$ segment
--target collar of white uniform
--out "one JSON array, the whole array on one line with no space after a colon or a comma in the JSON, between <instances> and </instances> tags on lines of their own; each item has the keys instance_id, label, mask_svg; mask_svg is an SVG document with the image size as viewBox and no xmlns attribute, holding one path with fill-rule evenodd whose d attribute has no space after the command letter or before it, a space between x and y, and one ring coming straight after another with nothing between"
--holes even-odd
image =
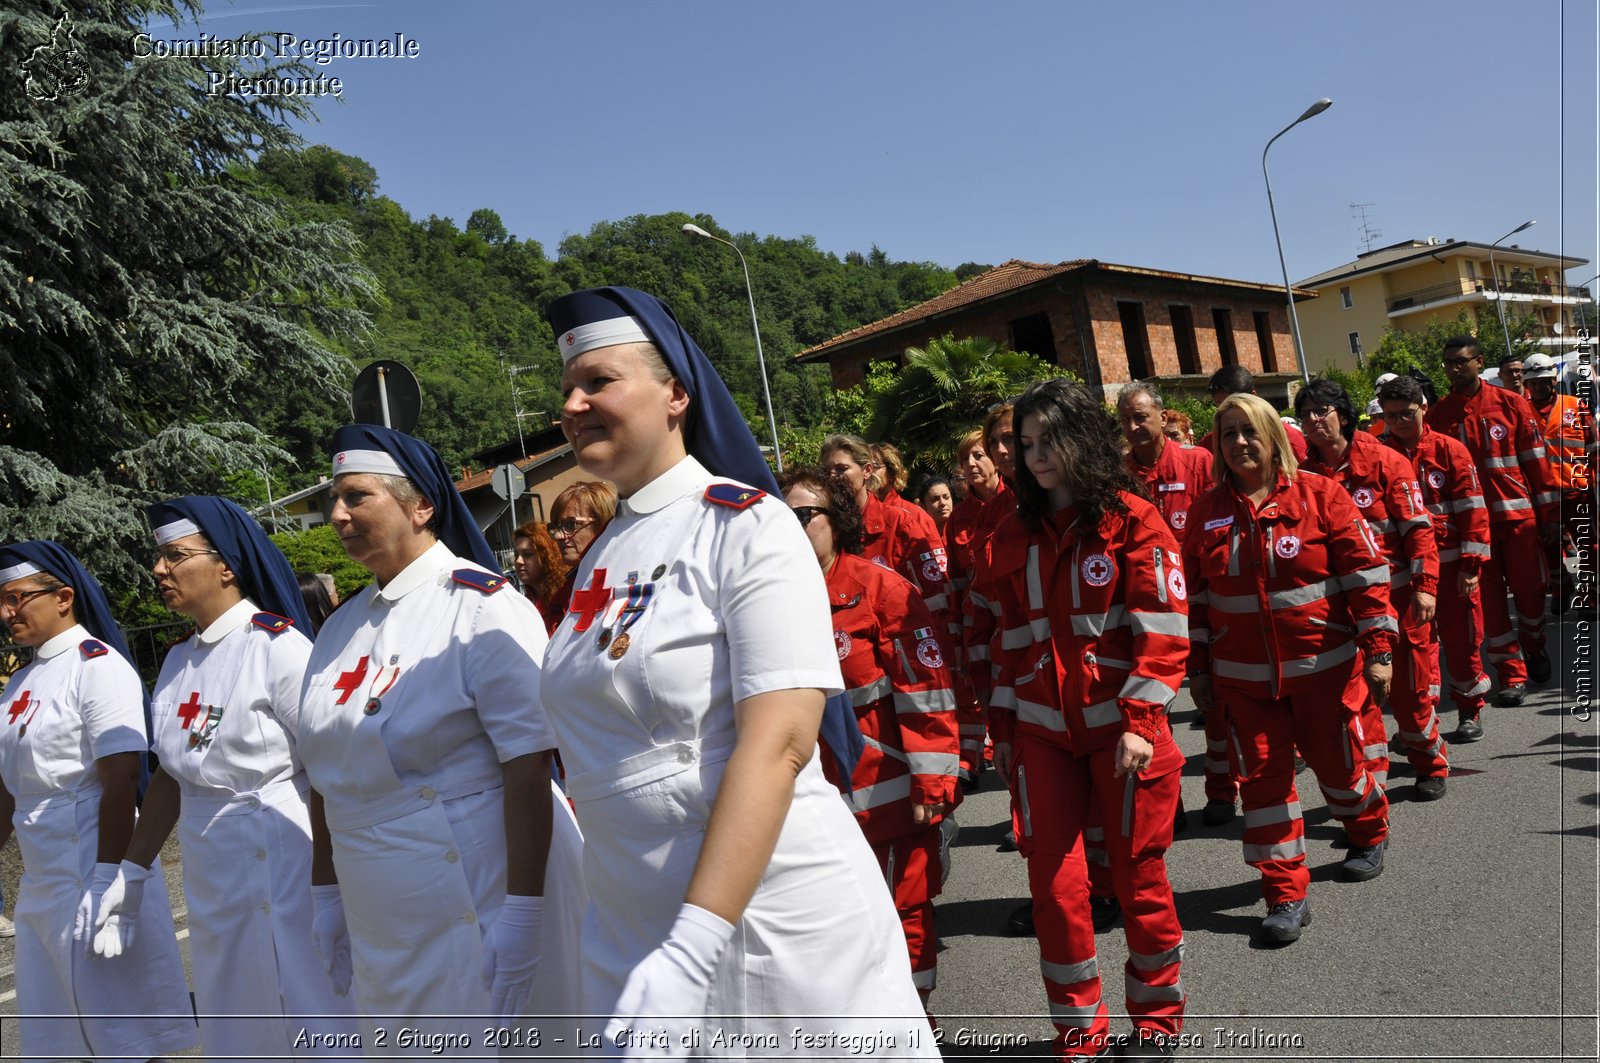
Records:
<instances>
[{"instance_id":1,"label":"collar of white uniform","mask_svg":"<svg viewBox=\"0 0 1600 1063\"><path fill-rule=\"evenodd\" d=\"M40 659L49 659L58 656L69 649L92 637L91 633L79 623L48 640L37 649L36 656Z\"/></svg>"},{"instance_id":2,"label":"collar of white uniform","mask_svg":"<svg viewBox=\"0 0 1600 1063\"><path fill-rule=\"evenodd\" d=\"M374 603L379 599L393 602L421 586L435 581L441 570L454 567L455 556L443 542L436 542L381 588L375 589L373 596Z\"/></svg>"},{"instance_id":3,"label":"collar of white uniform","mask_svg":"<svg viewBox=\"0 0 1600 1063\"><path fill-rule=\"evenodd\" d=\"M253 602L246 597L224 612L202 631L198 633L198 642L207 645L216 644L228 635L246 624L259 609Z\"/></svg>"},{"instance_id":4,"label":"collar of white uniform","mask_svg":"<svg viewBox=\"0 0 1600 1063\"><path fill-rule=\"evenodd\" d=\"M619 515L634 514L648 514L662 509L672 502L686 494L700 491L712 477L708 470L692 456L687 456L672 468L619 503Z\"/></svg>"}]
</instances>

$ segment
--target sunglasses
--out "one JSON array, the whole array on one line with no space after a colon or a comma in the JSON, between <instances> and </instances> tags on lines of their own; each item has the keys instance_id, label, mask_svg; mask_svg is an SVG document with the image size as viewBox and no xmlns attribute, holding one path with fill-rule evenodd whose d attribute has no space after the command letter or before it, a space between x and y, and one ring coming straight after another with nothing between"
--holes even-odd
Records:
<instances>
[{"instance_id":1,"label":"sunglasses","mask_svg":"<svg viewBox=\"0 0 1600 1063\"><path fill-rule=\"evenodd\" d=\"M829 512L826 507L808 506L798 506L791 509L803 527L807 527L812 520L818 515L825 515Z\"/></svg>"}]
</instances>

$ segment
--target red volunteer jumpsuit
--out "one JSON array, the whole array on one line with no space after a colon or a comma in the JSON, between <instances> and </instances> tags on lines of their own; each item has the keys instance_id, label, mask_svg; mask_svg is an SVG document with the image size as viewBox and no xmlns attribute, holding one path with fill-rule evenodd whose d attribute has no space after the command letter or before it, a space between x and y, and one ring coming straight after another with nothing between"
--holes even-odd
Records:
<instances>
[{"instance_id":1,"label":"red volunteer jumpsuit","mask_svg":"<svg viewBox=\"0 0 1600 1063\"><path fill-rule=\"evenodd\" d=\"M1187 644L1186 591L1176 543L1157 510L1142 498L1122 493L1127 512L1107 514L1098 528L1079 527L1073 508L1054 514L1034 533L1014 515L994 535L992 587L1001 612L1001 653L990 718L995 741L1013 743L1013 823L1028 869L1046 993L1057 1034L1054 1048L1065 1056L1091 1055L1102 1048L1108 1027L1091 917L1084 833L1093 806L1103 810L1104 845L1117 898L1123 911L1129 957L1124 969L1125 1006L1139 1033L1176 1034L1181 1028L1186 1000L1180 975L1183 939L1165 869L1184 760L1163 717L1183 677ZM1115 778L1116 745L1124 732L1136 733L1154 746L1152 764L1142 773Z\"/></svg>"},{"instance_id":2,"label":"red volunteer jumpsuit","mask_svg":"<svg viewBox=\"0 0 1600 1063\"><path fill-rule=\"evenodd\" d=\"M1438 696L1438 646L1432 621L1417 624L1411 611L1415 592L1438 596L1439 556L1430 517L1412 463L1367 434L1357 432L1343 455L1340 468L1328 470L1315 447L1302 468L1331 477L1343 486L1377 538L1390 565L1390 599L1399 630L1389 700L1408 759L1418 778L1448 775L1447 750L1439 732L1436 708ZM1369 697L1362 731L1370 743L1365 751L1373 774L1386 785L1389 767L1386 737L1380 706Z\"/></svg>"},{"instance_id":3,"label":"red volunteer jumpsuit","mask_svg":"<svg viewBox=\"0 0 1600 1063\"><path fill-rule=\"evenodd\" d=\"M1465 718L1477 718L1492 684L1484 672L1480 652L1483 630L1483 611L1479 589L1464 598L1460 591L1461 578L1478 576L1490 557L1489 522L1473 459L1462 443L1423 425L1416 449L1409 453L1391 433L1380 439L1410 461L1432 523L1439 557L1437 624L1442 659L1448 663L1452 701Z\"/></svg>"},{"instance_id":4,"label":"red volunteer jumpsuit","mask_svg":"<svg viewBox=\"0 0 1600 1063\"><path fill-rule=\"evenodd\" d=\"M1140 466L1129 453L1126 459L1128 470L1144 484L1181 548L1187 532L1189 511L1196 500L1212 488L1214 456L1211 451L1168 443L1151 466ZM1233 771L1228 750L1228 731L1225 716L1220 710L1204 714L1206 751L1203 761L1206 800L1232 803L1237 795L1237 779Z\"/></svg>"},{"instance_id":5,"label":"red volunteer jumpsuit","mask_svg":"<svg viewBox=\"0 0 1600 1063\"><path fill-rule=\"evenodd\" d=\"M962 632L969 672L978 702L982 706L990 706L994 681L993 671L997 661L995 642L998 632L999 609L991 588L994 534L997 528L1015 513L1016 497L1012 489L1003 482L993 499L981 504L968 545L971 561L968 586L963 597Z\"/></svg>"},{"instance_id":6,"label":"red volunteer jumpsuit","mask_svg":"<svg viewBox=\"0 0 1600 1063\"><path fill-rule=\"evenodd\" d=\"M1587 404L1574 397L1557 392L1548 406L1533 408L1544 437L1552 474L1561 495L1561 517L1565 534L1569 533L1576 544L1586 537L1575 533L1577 529L1590 523L1592 516L1592 468L1596 453L1596 429ZM1554 574L1563 561L1563 546L1559 540L1546 551L1547 564Z\"/></svg>"},{"instance_id":7,"label":"red volunteer jumpsuit","mask_svg":"<svg viewBox=\"0 0 1600 1063\"><path fill-rule=\"evenodd\" d=\"M1227 712L1241 779L1245 862L1261 871L1267 905L1304 899L1308 884L1302 815L1295 784L1296 747L1315 773L1330 811L1345 825L1352 846L1371 847L1386 838L1388 803L1382 786L1366 767L1361 718L1369 693L1362 673L1363 653L1390 650L1397 624L1389 612L1389 566L1354 504L1335 481L1307 472L1290 481L1283 475L1259 508L1227 483L1211 490L1192 509L1182 568L1191 582L1190 673L1211 672L1215 696Z\"/></svg>"},{"instance_id":8,"label":"red volunteer jumpsuit","mask_svg":"<svg viewBox=\"0 0 1600 1063\"><path fill-rule=\"evenodd\" d=\"M845 797L879 860L899 911L910 955L913 979L924 1001L935 987L938 944L931 901L942 891L939 820L920 826L913 823L912 805L947 803L953 809L962 795L955 779L959 761L951 682L940 641L933 636L933 618L911 585L901 577L855 555L840 554L826 579L841 670L866 744ZM838 785L836 760L823 758L827 776Z\"/></svg>"},{"instance_id":9,"label":"red volunteer jumpsuit","mask_svg":"<svg viewBox=\"0 0 1600 1063\"><path fill-rule=\"evenodd\" d=\"M1473 457L1490 517L1491 555L1483 570L1482 593L1486 640L1484 659L1496 665L1503 687L1527 683L1526 657L1537 657L1545 653L1544 616L1548 579L1538 527L1559 522L1559 493L1550 469L1537 417L1525 399L1510 391L1481 383L1471 397L1450 393L1429 409L1425 419L1428 427L1461 440ZM1507 607L1508 592L1515 603L1516 626Z\"/></svg>"},{"instance_id":10,"label":"red volunteer jumpsuit","mask_svg":"<svg viewBox=\"0 0 1600 1063\"><path fill-rule=\"evenodd\" d=\"M979 544L981 514L986 504L975 495L970 494L954 507L945 527L945 539L948 555L950 636L947 644L956 654L950 662L955 682L958 727L961 740L962 767L975 774L980 765L987 732L983 699L979 697L964 644L964 614L967 591L972 579L975 549Z\"/></svg>"}]
</instances>

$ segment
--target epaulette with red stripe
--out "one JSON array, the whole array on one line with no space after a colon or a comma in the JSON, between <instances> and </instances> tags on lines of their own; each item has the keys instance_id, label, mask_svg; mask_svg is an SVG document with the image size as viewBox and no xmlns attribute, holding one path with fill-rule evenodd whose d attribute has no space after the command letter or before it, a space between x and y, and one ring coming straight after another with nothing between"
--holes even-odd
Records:
<instances>
[{"instance_id":1,"label":"epaulette with red stripe","mask_svg":"<svg viewBox=\"0 0 1600 1063\"><path fill-rule=\"evenodd\" d=\"M109 647L97 639L84 639L80 644L80 649L85 660L107 655L110 651Z\"/></svg>"},{"instance_id":2,"label":"epaulette with red stripe","mask_svg":"<svg viewBox=\"0 0 1600 1063\"><path fill-rule=\"evenodd\" d=\"M253 624L273 634L278 634L293 626L293 619L265 611L254 613L251 619Z\"/></svg>"},{"instance_id":3,"label":"epaulette with red stripe","mask_svg":"<svg viewBox=\"0 0 1600 1063\"><path fill-rule=\"evenodd\" d=\"M759 501L767 495L765 491L732 483L714 483L705 488L704 497L706 501L739 510L745 509Z\"/></svg>"},{"instance_id":4,"label":"epaulette with red stripe","mask_svg":"<svg viewBox=\"0 0 1600 1063\"><path fill-rule=\"evenodd\" d=\"M452 571L451 578L454 582L470 587L487 595L495 593L509 581L504 577L474 568L462 568Z\"/></svg>"}]
</instances>

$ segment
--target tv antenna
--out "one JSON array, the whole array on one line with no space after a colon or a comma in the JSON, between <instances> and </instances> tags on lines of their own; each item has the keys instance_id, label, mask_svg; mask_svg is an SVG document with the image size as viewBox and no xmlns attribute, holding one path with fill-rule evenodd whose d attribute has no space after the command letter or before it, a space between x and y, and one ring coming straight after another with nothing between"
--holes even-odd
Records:
<instances>
[{"instance_id":1,"label":"tv antenna","mask_svg":"<svg viewBox=\"0 0 1600 1063\"><path fill-rule=\"evenodd\" d=\"M1375 243L1381 238L1382 234L1368 218L1366 208L1376 205L1371 203L1350 203L1353 216L1359 219L1359 225L1361 248L1361 254L1370 253Z\"/></svg>"}]
</instances>

